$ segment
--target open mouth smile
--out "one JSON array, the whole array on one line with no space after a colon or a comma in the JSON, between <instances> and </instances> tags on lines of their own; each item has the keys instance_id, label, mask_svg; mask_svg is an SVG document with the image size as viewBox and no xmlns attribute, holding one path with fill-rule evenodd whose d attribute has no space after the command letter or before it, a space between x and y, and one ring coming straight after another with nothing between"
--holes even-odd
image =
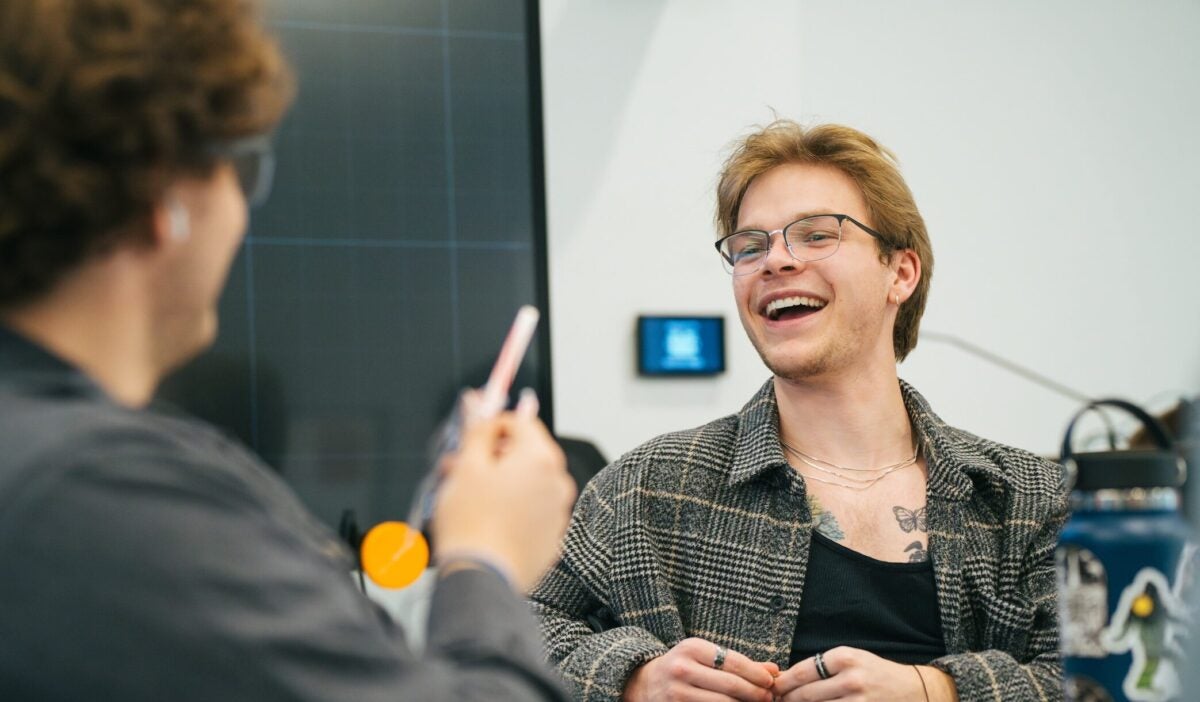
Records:
<instances>
[{"instance_id":1,"label":"open mouth smile","mask_svg":"<svg viewBox=\"0 0 1200 702\"><path fill-rule=\"evenodd\" d=\"M791 296L772 300L760 309L760 314L772 321L784 321L801 318L816 313L825 307L829 302L818 298L806 296Z\"/></svg>"}]
</instances>

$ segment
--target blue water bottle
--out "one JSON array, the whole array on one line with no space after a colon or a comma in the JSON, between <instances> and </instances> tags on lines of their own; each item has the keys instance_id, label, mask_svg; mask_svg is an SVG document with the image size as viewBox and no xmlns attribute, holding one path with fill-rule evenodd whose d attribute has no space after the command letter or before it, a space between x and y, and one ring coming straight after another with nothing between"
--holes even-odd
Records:
<instances>
[{"instance_id":1,"label":"blue water bottle","mask_svg":"<svg viewBox=\"0 0 1200 702\"><path fill-rule=\"evenodd\" d=\"M1180 512L1180 489L1186 476L1186 466L1162 424L1135 405L1119 400L1096 400L1070 421L1063 444L1062 460L1070 490L1071 516L1064 529L1056 553L1059 588L1060 640L1067 702L1154 702L1200 698L1200 694L1183 696L1180 681L1185 669L1189 620L1188 607L1194 582L1195 546L1189 542L1190 531ZM1071 446L1072 432L1081 415L1099 406L1114 406L1139 418L1158 449L1075 453Z\"/></svg>"}]
</instances>

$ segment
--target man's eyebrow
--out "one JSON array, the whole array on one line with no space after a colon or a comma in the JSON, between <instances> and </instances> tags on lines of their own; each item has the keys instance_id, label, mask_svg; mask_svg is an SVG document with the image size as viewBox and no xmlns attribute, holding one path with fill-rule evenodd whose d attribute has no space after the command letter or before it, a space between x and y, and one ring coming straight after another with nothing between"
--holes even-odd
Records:
<instances>
[{"instance_id":1,"label":"man's eyebrow","mask_svg":"<svg viewBox=\"0 0 1200 702\"><path fill-rule=\"evenodd\" d=\"M828 215L835 214L834 210L826 208L820 208L816 209L792 213L785 224L790 224L805 218L822 215ZM737 227L734 232L745 231L770 231L765 226L756 226L753 224L747 224L749 225Z\"/></svg>"}]
</instances>

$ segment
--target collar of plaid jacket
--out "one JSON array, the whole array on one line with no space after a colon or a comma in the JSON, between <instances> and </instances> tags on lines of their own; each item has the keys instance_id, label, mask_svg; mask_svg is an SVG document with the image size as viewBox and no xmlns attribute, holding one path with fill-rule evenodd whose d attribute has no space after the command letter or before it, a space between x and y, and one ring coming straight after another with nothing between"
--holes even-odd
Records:
<instances>
[{"instance_id":1,"label":"collar of plaid jacket","mask_svg":"<svg viewBox=\"0 0 1200 702\"><path fill-rule=\"evenodd\" d=\"M993 484L1006 482L1004 472L975 444L968 440L969 435L949 427L933 412L928 403L911 385L900 379L900 386L904 403L917 436L929 471L928 492L931 497L959 501L970 498L977 481L985 481ZM738 414L738 429L728 483L734 485L748 481L770 470L788 467L780 442L778 410L775 396L773 379L769 379Z\"/></svg>"}]
</instances>

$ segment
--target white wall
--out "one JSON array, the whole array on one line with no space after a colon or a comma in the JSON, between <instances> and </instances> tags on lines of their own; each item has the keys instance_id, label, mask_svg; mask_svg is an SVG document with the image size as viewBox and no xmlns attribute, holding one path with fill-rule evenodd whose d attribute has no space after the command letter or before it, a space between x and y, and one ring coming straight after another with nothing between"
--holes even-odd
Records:
<instances>
[{"instance_id":1,"label":"white wall","mask_svg":"<svg viewBox=\"0 0 1200 702\"><path fill-rule=\"evenodd\" d=\"M728 0L542 0L551 297L556 421L559 432L593 438L610 458L661 432L690 427L738 409L768 375L742 332L730 298L729 282L712 249L713 184L729 142L776 113L806 122L841 121L869 132L896 152L932 233L937 265L923 329L951 332L1087 393L1128 397L1161 411L1181 394L1200 392L1200 214L1200 3L1187 0L1140 2L1121 0L943 2ZM926 340L900 368L947 421L997 440L1052 454L1075 404L949 346ZM633 353L635 316L654 313L723 313L727 321L729 371L714 380L650 380L636 376Z\"/></svg>"}]
</instances>

